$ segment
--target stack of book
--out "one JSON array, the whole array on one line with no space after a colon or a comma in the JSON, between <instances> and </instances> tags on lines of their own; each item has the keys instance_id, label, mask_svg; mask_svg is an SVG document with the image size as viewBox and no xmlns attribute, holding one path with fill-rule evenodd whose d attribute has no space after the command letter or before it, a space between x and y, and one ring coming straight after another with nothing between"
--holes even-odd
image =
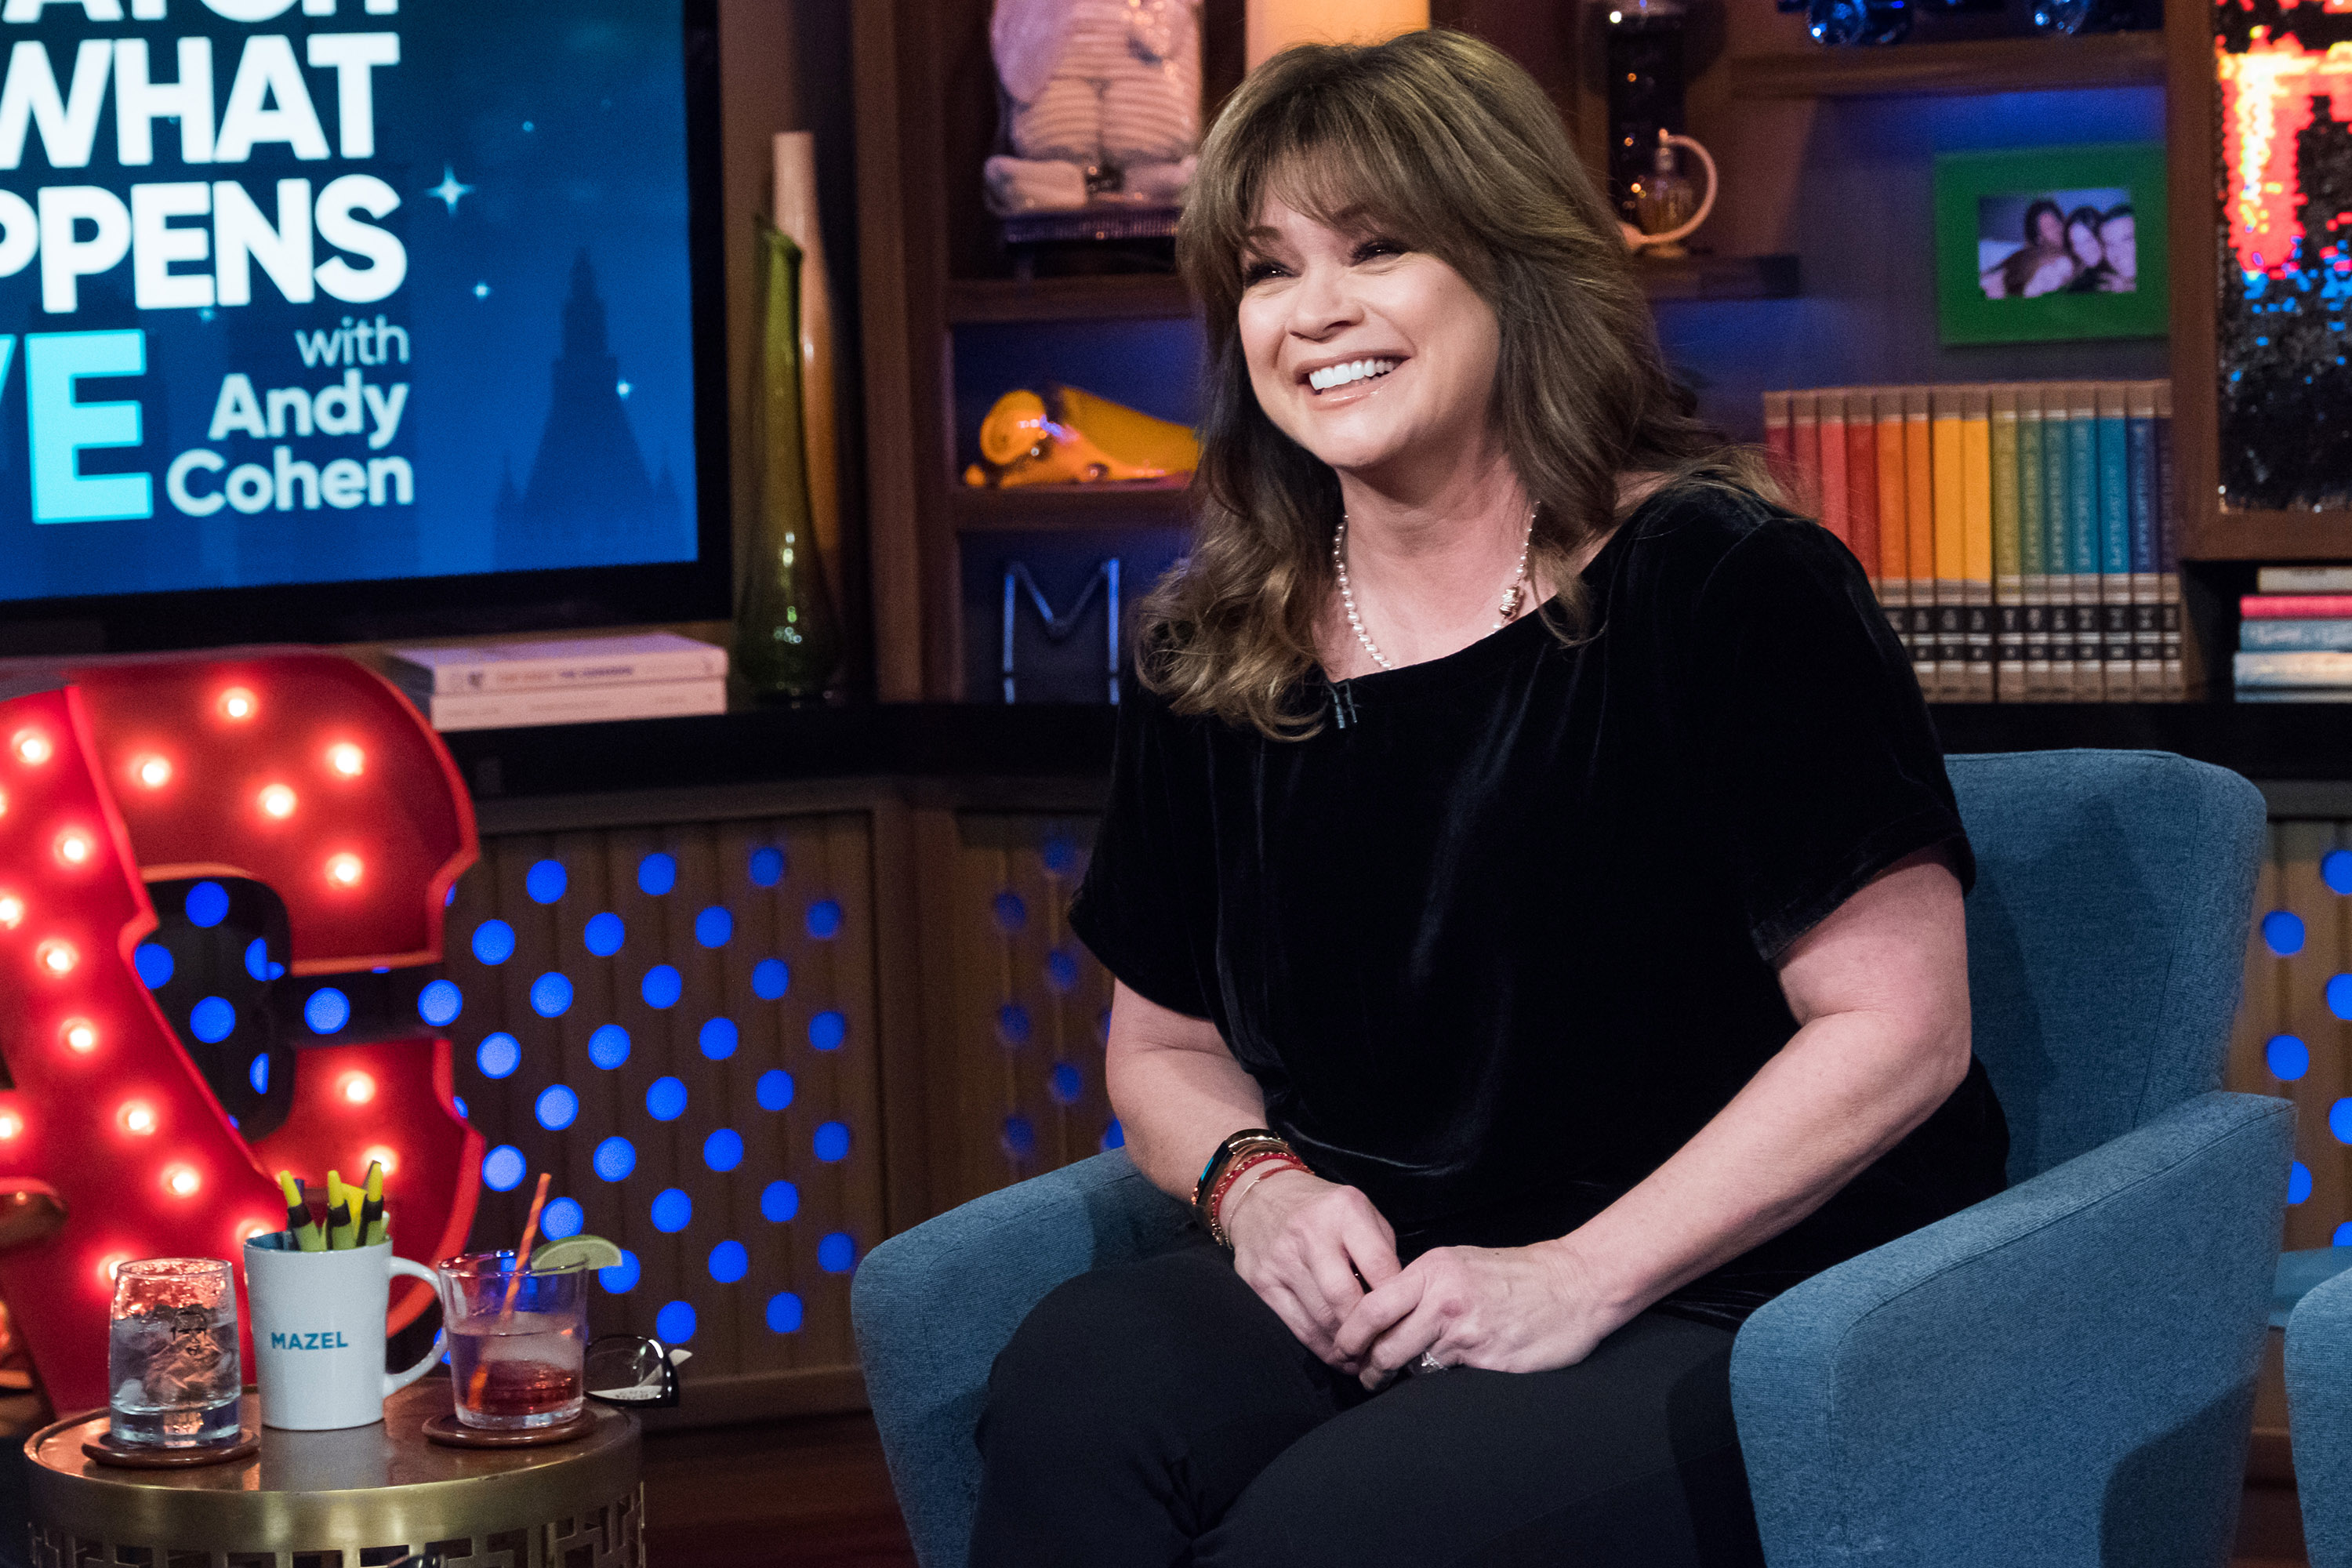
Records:
<instances>
[{"instance_id":1,"label":"stack of book","mask_svg":"<svg viewBox=\"0 0 2352 1568\"><path fill-rule=\"evenodd\" d=\"M2184 698L2177 516L2168 382L2003 384L1766 392L1763 398L1768 456L1798 504L1853 548L1913 658L1924 693L1936 701L2154 701Z\"/></svg>"},{"instance_id":2,"label":"stack of book","mask_svg":"<svg viewBox=\"0 0 2352 1568\"><path fill-rule=\"evenodd\" d=\"M385 674L418 706L436 731L458 731L719 713L726 710L727 652L721 647L667 632L597 638L504 642L478 647L394 648L387 653Z\"/></svg>"},{"instance_id":3,"label":"stack of book","mask_svg":"<svg viewBox=\"0 0 2352 1568\"><path fill-rule=\"evenodd\" d=\"M2233 670L2237 699L2242 701L2352 701L2352 567L2263 567L2257 574L2257 594L2241 598L2242 624Z\"/></svg>"}]
</instances>

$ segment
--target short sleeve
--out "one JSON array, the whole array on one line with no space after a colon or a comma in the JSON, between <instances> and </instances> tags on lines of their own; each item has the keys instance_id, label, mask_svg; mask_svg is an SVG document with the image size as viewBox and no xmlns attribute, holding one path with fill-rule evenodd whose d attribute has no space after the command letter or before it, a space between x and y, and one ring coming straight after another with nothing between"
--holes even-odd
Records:
<instances>
[{"instance_id":1,"label":"short sleeve","mask_svg":"<svg viewBox=\"0 0 2352 1568\"><path fill-rule=\"evenodd\" d=\"M1175 808L1180 799L1197 805L1200 792L1180 790L1177 775L1187 771L1184 725L1160 698L1133 682L1119 714L1110 797L1087 874L1068 916L1072 929L1116 978L1157 1005L1197 1018L1210 1016L1204 975L1213 943L1213 894L1202 879L1213 875L1213 849L1192 814Z\"/></svg>"},{"instance_id":2,"label":"short sleeve","mask_svg":"<svg viewBox=\"0 0 2352 1568\"><path fill-rule=\"evenodd\" d=\"M1791 943L1890 865L1925 847L1946 847L1965 890L1973 882L1974 864L1929 715L1910 664L1856 560L1834 535L1812 522L1775 517L1748 531L1714 567L1696 604L1694 678L1701 697L1700 752L1754 946L1768 962L1776 962Z\"/></svg>"}]
</instances>

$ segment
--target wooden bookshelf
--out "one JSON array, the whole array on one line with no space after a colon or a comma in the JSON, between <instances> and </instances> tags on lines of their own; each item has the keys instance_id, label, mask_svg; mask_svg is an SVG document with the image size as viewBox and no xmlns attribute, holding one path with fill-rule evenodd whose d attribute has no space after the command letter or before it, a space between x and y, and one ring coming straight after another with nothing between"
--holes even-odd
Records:
<instances>
[{"instance_id":1,"label":"wooden bookshelf","mask_svg":"<svg viewBox=\"0 0 2352 1568\"><path fill-rule=\"evenodd\" d=\"M1733 96L1752 99L1805 99L1930 94L1980 94L2163 84L2167 76L2166 34L2154 30L2064 37L2000 38L1875 47L1828 48L1737 57L1727 62Z\"/></svg>"}]
</instances>

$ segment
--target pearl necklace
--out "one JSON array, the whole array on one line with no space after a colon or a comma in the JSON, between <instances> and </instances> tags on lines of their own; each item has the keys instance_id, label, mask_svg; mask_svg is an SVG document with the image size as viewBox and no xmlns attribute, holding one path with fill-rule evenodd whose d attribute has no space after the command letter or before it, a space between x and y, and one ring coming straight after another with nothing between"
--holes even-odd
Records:
<instances>
[{"instance_id":1,"label":"pearl necklace","mask_svg":"<svg viewBox=\"0 0 2352 1568\"><path fill-rule=\"evenodd\" d=\"M1348 521L1344 513L1334 537L1332 559L1347 619L1360 645L1382 670L1393 670L1396 667L1379 648L1363 626L1352 593L1344 553ZM1499 616L1490 625L1489 632L1500 631L1517 616L1527 581L1527 563L1531 545L1536 510L1531 506L1528 525L1516 564L1499 596Z\"/></svg>"}]
</instances>

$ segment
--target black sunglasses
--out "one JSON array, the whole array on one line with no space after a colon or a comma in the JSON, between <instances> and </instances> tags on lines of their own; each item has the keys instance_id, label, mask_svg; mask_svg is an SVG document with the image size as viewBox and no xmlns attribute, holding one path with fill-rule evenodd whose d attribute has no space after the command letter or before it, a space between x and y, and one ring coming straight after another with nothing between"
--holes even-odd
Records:
<instances>
[{"instance_id":1,"label":"black sunglasses","mask_svg":"<svg viewBox=\"0 0 2352 1568\"><path fill-rule=\"evenodd\" d=\"M587 1397L618 1407L641 1409L676 1406L679 1396L677 1365L691 1354L681 1347L666 1347L658 1341L636 1335L608 1335L593 1340L586 1348L583 1365L583 1389Z\"/></svg>"}]
</instances>

